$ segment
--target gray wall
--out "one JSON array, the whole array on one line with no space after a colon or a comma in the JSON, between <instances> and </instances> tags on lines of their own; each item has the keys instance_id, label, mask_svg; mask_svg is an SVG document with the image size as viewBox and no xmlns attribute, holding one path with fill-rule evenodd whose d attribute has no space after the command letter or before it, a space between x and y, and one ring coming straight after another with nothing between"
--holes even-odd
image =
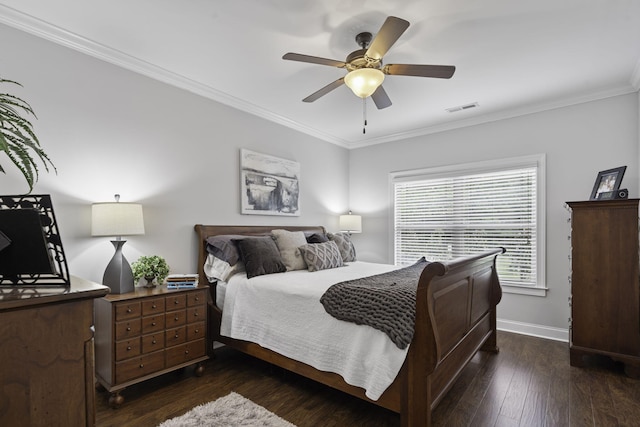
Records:
<instances>
[{"instance_id":1,"label":"gray wall","mask_svg":"<svg viewBox=\"0 0 640 427\"><path fill-rule=\"evenodd\" d=\"M622 183L632 197L638 197L638 94L630 94L606 99L406 140L397 144L383 144L350 151L350 207L356 213L363 215L363 234L356 236L360 257L373 261L390 262L392 248L389 172L409 170L543 153L546 153L546 284L549 289L546 297L505 294L499 306L498 314L503 328L566 339L569 288L567 278L569 274L569 214L564 205L564 201L587 200L599 171L627 164L627 170Z\"/></svg>"},{"instance_id":2,"label":"gray wall","mask_svg":"<svg viewBox=\"0 0 640 427\"><path fill-rule=\"evenodd\" d=\"M123 251L131 263L141 255L157 254L165 257L174 272L193 272L196 268L196 241L193 225L197 223L220 224L269 224L324 225L331 230L337 229L337 216L348 210L348 150L123 69L0 24L2 51L0 58L1 77L21 82L25 88L4 85L0 90L10 91L28 101L39 117L33 124L41 143L57 167L58 173L42 173L33 194L51 194L72 274L100 282L105 268L114 251L108 237L90 238L90 206L92 202L112 201L114 193L120 193L123 201L143 203L146 235L128 237ZM240 215L239 156L240 147L296 161L301 165L301 217ZM0 176L0 194L23 194L29 188L3 154L0 162L9 174Z\"/></svg>"},{"instance_id":3,"label":"gray wall","mask_svg":"<svg viewBox=\"0 0 640 427\"><path fill-rule=\"evenodd\" d=\"M547 155L547 297L505 295L498 311L503 328L559 338L566 337L569 260L568 224L564 201L587 199L598 171L621 165L629 166L623 182L633 197L638 197L638 128L640 121L637 93L416 138L349 151L204 98L136 74L0 24L2 47L0 62L1 77L20 81L25 87L10 90L30 102L40 118L34 123L40 140L58 168L58 174L43 174L33 193L52 194L72 274L98 281L114 251L108 238L90 238L90 205L94 202L112 200L113 194L120 193L123 200L144 204L146 235L129 237L124 253L131 262L141 255L159 254L165 257L175 273L195 271L196 241L192 226L197 223L240 224L322 224L335 231L338 215L350 209L363 216L364 233L353 236L361 260L391 263L389 172L543 153ZM240 147L297 161L301 164L301 216L296 218L239 215L239 153ZM2 155L0 162L9 172L0 176L0 194L19 194L28 191L22 179Z\"/></svg>"}]
</instances>

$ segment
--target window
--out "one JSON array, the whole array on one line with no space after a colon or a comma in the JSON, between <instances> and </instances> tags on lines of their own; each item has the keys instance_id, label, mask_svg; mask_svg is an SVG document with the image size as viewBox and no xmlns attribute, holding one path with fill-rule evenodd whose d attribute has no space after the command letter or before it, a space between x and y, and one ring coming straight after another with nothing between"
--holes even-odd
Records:
<instances>
[{"instance_id":1,"label":"window","mask_svg":"<svg viewBox=\"0 0 640 427\"><path fill-rule=\"evenodd\" d=\"M501 246L506 248L507 252L498 257L498 274L505 290L524 294L544 295L544 208L544 155L521 158L391 174L394 205L393 226L395 263L399 265L411 264L424 255L429 260L445 261L458 257Z\"/></svg>"}]
</instances>

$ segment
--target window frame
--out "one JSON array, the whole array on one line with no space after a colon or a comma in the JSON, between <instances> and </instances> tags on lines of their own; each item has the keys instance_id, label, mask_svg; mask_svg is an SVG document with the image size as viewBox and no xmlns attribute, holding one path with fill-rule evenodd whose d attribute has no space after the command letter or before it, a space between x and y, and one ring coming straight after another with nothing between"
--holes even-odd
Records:
<instances>
[{"instance_id":1,"label":"window frame","mask_svg":"<svg viewBox=\"0 0 640 427\"><path fill-rule=\"evenodd\" d=\"M524 285L511 285L507 283L501 283L504 293L510 293L537 296L546 296L546 251L546 158L545 154L532 155L484 161L393 172L389 173L389 225L390 259L395 260L395 184L398 183L451 177L486 173L533 167L537 168L536 187L536 276L535 285L530 286Z\"/></svg>"}]
</instances>

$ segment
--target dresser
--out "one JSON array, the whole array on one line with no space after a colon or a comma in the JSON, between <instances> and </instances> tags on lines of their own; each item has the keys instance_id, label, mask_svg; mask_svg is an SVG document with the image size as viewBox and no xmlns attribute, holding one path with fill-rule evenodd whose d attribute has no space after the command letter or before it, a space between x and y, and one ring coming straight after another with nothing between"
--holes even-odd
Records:
<instances>
[{"instance_id":1,"label":"dresser","mask_svg":"<svg viewBox=\"0 0 640 427\"><path fill-rule=\"evenodd\" d=\"M29 288L0 286L0 397L0 426L93 426L95 422L94 345L93 336L93 300L107 294L109 288L72 276L70 287Z\"/></svg>"},{"instance_id":2,"label":"dresser","mask_svg":"<svg viewBox=\"0 0 640 427\"><path fill-rule=\"evenodd\" d=\"M95 320L96 378L111 394L109 402L112 407L117 407L124 403L124 397L119 393L128 386L196 363L196 375L202 375L204 369L202 363L208 358L206 349L207 325L207 285L191 289L169 290L164 286L153 288L136 288L133 292L115 295L108 295L95 301Z\"/></svg>"},{"instance_id":3,"label":"dresser","mask_svg":"<svg viewBox=\"0 0 640 427\"><path fill-rule=\"evenodd\" d=\"M640 344L639 221L638 211L639 199L625 199L621 200L568 202L571 212L571 285L570 362L572 366L584 366L584 356L591 354L604 355L625 364L625 372L632 377L640 377Z\"/></svg>"}]
</instances>

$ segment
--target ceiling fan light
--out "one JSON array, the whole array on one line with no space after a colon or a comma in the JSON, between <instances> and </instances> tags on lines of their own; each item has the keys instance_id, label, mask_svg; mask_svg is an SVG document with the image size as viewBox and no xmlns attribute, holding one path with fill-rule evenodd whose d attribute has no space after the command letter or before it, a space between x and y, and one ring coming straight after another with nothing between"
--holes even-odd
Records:
<instances>
[{"instance_id":1,"label":"ceiling fan light","mask_svg":"<svg viewBox=\"0 0 640 427\"><path fill-rule=\"evenodd\" d=\"M384 74L381 70L374 68L361 68L349 72L344 78L345 83L353 92L357 96L363 98L371 96L383 82L384 78Z\"/></svg>"}]
</instances>

